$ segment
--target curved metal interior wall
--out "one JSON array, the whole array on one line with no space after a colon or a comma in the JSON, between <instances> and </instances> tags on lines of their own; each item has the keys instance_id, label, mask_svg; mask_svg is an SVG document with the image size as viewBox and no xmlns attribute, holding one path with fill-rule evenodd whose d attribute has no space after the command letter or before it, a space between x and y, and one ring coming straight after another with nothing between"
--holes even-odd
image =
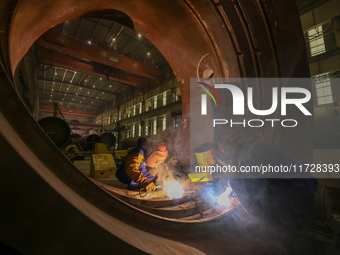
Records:
<instances>
[{"instance_id":1,"label":"curved metal interior wall","mask_svg":"<svg viewBox=\"0 0 340 255\"><path fill-rule=\"evenodd\" d=\"M13 82L19 62L37 38L51 27L67 20L77 18L89 12L104 9L118 9L130 16L138 32L144 35L161 51L171 66L182 89L182 106L185 123L190 124L189 113L190 77L201 77L206 69L214 70L214 77L309 77L302 32L290 28L299 27L300 23L294 1L224 1L177 0L173 1L119 1L105 0L101 1L63 0L48 2L39 0L1 1L1 47L0 140L2 145L0 149L1 160L0 183L2 190L0 197L2 213L0 237L3 243L24 254L45 254L50 250L65 254L108 254L112 252L130 254L140 253L171 254L200 254L197 249L210 253L198 242L211 233L222 231L227 227L227 220L223 218L199 224L185 224L152 216L115 199L92 183L72 165L50 141L29 113L17 94ZM262 140L278 143L291 151L301 160L307 161L311 153L311 120L299 116L300 130L269 130L262 134ZM186 149L191 146L188 141L189 129L183 126L176 145ZM257 137L253 130L246 130L244 137ZM183 154L181 159L184 163L190 156ZM264 94L261 100L265 101L268 97ZM150 241L158 244L149 246ZM196 127L201 130L207 127ZM197 143L202 143L206 137Z\"/></svg>"}]
</instances>

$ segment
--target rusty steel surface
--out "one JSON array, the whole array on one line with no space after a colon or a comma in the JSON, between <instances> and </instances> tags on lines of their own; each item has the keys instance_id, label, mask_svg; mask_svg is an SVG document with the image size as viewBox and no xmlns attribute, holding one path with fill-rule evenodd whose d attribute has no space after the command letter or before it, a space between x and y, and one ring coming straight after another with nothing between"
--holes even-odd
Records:
<instances>
[{"instance_id":1,"label":"rusty steel surface","mask_svg":"<svg viewBox=\"0 0 340 255\"><path fill-rule=\"evenodd\" d=\"M74 0L70 1L64 0L47 4L41 4L40 0L21 1L16 10L16 14L12 21L11 37L9 39L9 50L13 75L19 61L33 43L52 26L81 16L94 10L114 9L122 11L130 17L137 32L143 35L157 47L169 63L181 87L183 124L175 144L177 151L182 150L177 159L187 164L189 160L189 148L194 148L203 143L213 141L215 135L212 129L199 120L195 123L203 123L192 129L206 133L206 137L198 137L195 142L189 145L189 139L182 139L189 136L190 118L189 95L196 92L189 89L189 79L201 77L211 69L215 78L244 77L308 77L309 73L304 43L294 0L284 4L267 0L257 1L161 1L156 3L150 0L128 2L114 1L101 1L94 5L89 1ZM312 127L311 119L304 116L295 116L300 125L295 129L269 128L259 130L248 128L242 131L242 135L248 139L258 139L279 144L290 151L302 162L310 160L310 139ZM270 104L270 91L260 87L262 105ZM302 145L303 150L290 143L291 139ZM34 15L28 15L31 11L38 14L39 19ZM309 102L308 109L313 106ZM288 15L293 12L297 15Z\"/></svg>"},{"instance_id":2,"label":"rusty steel surface","mask_svg":"<svg viewBox=\"0 0 340 255\"><path fill-rule=\"evenodd\" d=\"M198 192L192 191L183 192L182 198L170 199L163 190L158 190L144 194L138 191L124 190L103 183L94 179L90 178L90 180L100 187L109 192L113 196L124 201L141 210L166 219L184 223L190 223L208 221L220 217L224 214L232 210L235 206L239 205L239 201L232 199L229 206L223 207L217 205L209 201L205 201Z\"/></svg>"},{"instance_id":3,"label":"rusty steel surface","mask_svg":"<svg viewBox=\"0 0 340 255\"><path fill-rule=\"evenodd\" d=\"M208 221L185 224L155 217L109 194L90 181L72 165L50 141L32 117L16 92L14 81L18 74L20 61L34 42L44 33L52 27L67 20L76 19L91 11L109 9L117 9L127 14L133 21L136 31L147 37L166 58L174 72L181 88L183 107L183 123L175 148L184 149L179 160L188 163L190 117L189 100L190 96L189 79L213 73L215 77L308 77L308 69L302 33L299 29L300 23L294 1L244 0L235 1L167 0L156 1L150 0L134 1L104 0L100 1L68 0L49 1L35 0L6 0L0 2L1 19L0 24L1 55L0 90L0 143L1 167L0 176L2 217L0 231L1 241L21 254L46 254L52 250L60 254L144 254L224 254L227 246L229 254L262 254L269 239L261 240L247 234L247 228L235 229L236 223L226 214ZM311 152L311 127L308 119L299 116L300 130L269 129L260 134L261 140L280 144L290 151L303 162L308 162ZM213 138L213 134L203 122L197 129L206 133L197 144ZM261 101L265 106L270 98L262 87ZM256 132L245 129L244 137L258 137Z\"/></svg>"},{"instance_id":4,"label":"rusty steel surface","mask_svg":"<svg viewBox=\"0 0 340 255\"><path fill-rule=\"evenodd\" d=\"M199 207L194 199L190 201L185 203L182 200L173 206L164 207L160 207L157 200L150 199L149 202L150 206L145 206L142 202L141 204L133 202L127 198L119 197L123 200L144 211L163 218L175 220L182 223L197 223L205 221L209 221L217 218L222 216L232 210L240 203L235 199L232 201L230 206L226 207L219 207L215 205L207 203L202 203ZM112 192L113 197L117 195Z\"/></svg>"},{"instance_id":5,"label":"rusty steel surface","mask_svg":"<svg viewBox=\"0 0 340 255\"><path fill-rule=\"evenodd\" d=\"M97 185L121 198L124 198L134 204L137 204L149 207L161 207L172 206L194 200L198 197L193 193L189 192L184 194L182 198L173 199L169 199L163 191L156 191L152 193L148 194L144 196L139 193L138 191L124 190L102 183L102 182L91 179Z\"/></svg>"}]
</instances>

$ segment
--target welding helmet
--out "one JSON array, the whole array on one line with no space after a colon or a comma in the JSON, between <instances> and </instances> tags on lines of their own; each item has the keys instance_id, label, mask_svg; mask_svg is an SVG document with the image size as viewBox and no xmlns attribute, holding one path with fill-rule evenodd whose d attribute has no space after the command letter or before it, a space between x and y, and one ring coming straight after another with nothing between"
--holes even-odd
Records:
<instances>
[{"instance_id":1,"label":"welding helmet","mask_svg":"<svg viewBox=\"0 0 340 255\"><path fill-rule=\"evenodd\" d=\"M147 167L152 168L156 168L164 162L168 155L167 149L165 145L159 145L155 151L149 156L145 163L146 163Z\"/></svg>"},{"instance_id":2,"label":"welding helmet","mask_svg":"<svg viewBox=\"0 0 340 255\"><path fill-rule=\"evenodd\" d=\"M224 158L231 159L233 156L235 152L235 150L237 146L240 142L241 140L239 137L231 135L225 135L221 137L218 142L218 154L220 155L222 154Z\"/></svg>"}]
</instances>

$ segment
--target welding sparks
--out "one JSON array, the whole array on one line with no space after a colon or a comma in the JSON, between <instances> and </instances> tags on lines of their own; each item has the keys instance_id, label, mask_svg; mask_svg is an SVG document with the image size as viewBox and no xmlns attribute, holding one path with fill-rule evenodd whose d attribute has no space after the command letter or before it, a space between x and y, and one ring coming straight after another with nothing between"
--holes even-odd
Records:
<instances>
[{"instance_id":1,"label":"welding sparks","mask_svg":"<svg viewBox=\"0 0 340 255\"><path fill-rule=\"evenodd\" d=\"M173 198L181 198L184 192L183 188L180 184L180 183L174 181L170 181L164 184L164 190L168 197Z\"/></svg>"},{"instance_id":2,"label":"welding sparks","mask_svg":"<svg viewBox=\"0 0 340 255\"><path fill-rule=\"evenodd\" d=\"M230 205L230 200L229 196L232 191L231 187L227 187L225 191L225 192L222 193L217 199L217 203L222 206L227 207Z\"/></svg>"}]
</instances>

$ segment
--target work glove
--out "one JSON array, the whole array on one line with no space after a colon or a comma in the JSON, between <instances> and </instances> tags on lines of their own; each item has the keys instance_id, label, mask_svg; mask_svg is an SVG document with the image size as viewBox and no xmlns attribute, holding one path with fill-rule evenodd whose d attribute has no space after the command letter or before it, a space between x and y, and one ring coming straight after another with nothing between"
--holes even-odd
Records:
<instances>
[{"instance_id":1,"label":"work glove","mask_svg":"<svg viewBox=\"0 0 340 255\"><path fill-rule=\"evenodd\" d=\"M155 186L154 182L150 182L145 188L147 192L151 192L155 190L156 188L156 184Z\"/></svg>"},{"instance_id":2,"label":"work glove","mask_svg":"<svg viewBox=\"0 0 340 255\"><path fill-rule=\"evenodd\" d=\"M156 182L158 177L156 176L149 182L151 182L155 183Z\"/></svg>"}]
</instances>

